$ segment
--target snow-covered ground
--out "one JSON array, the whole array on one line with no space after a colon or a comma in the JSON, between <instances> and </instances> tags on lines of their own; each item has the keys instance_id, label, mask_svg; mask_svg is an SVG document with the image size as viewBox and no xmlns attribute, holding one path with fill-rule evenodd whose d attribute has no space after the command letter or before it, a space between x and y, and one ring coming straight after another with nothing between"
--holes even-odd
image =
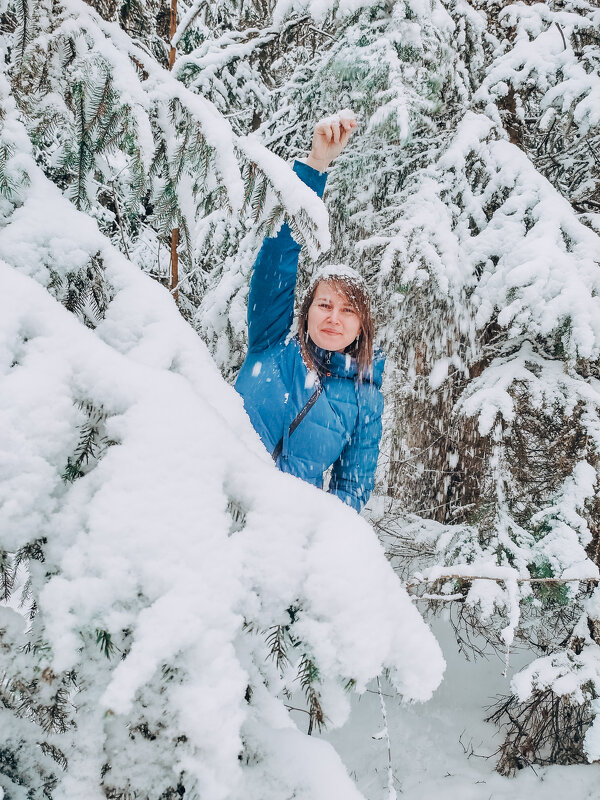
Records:
<instances>
[{"instance_id":1,"label":"snow-covered ground","mask_svg":"<svg viewBox=\"0 0 600 800\"><path fill-rule=\"evenodd\" d=\"M494 655L469 662L460 654L448 623L438 619L432 626L448 663L445 678L432 699L425 704L402 705L386 685L381 683L387 711L395 790L402 800L557 800L596 800L600 795L600 764L522 770L515 778L505 778L494 771L495 757L490 758L501 742L501 736L494 725L484 722L485 708L500 694L508 694L511 676L527 662L523 655L513 655L507 677L503 677L504 662ZM324 735L334 745L367 800L388 800L388 749L385 737L378 738L384 726L376 683L372 683L365 694L353 700L353 709L349 722L341 729Z\"/></svg>"}]
</instances>

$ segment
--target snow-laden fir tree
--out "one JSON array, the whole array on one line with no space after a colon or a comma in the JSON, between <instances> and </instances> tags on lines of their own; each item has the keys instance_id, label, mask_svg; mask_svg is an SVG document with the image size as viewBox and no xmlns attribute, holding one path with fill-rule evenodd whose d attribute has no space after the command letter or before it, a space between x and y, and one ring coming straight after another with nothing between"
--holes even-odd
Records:
<instances>
[{"instance_id":1,"label":"snow-laden fir tree","mask_svg":"<svg viewBox=\"0 0 600 800\"><path fill-rule=\"evenodd\" d=\"M36 159L48 177L60 187L79 209L93 216L118 248L146 271L166 283L169 278L172 228L179 229L179 252L186 281L197 271L192 245L199 228L210 226L211 219L249 208L253 225L264 233L272 229L286 206L290 183L290 175L268 161L262 148L249 150L205 96L190 89L166 70L168 45L161 37L165 35L164 9L149 3L123 7L74 1L59 5L42 1L34 3L7 4L5 44L11 88L30 135ZM291 210L297 235L315 248L324 234L302 208L297 207Z\"/></svg>"},{"instance_id":2,"label":"snow-laden fir tree","mask_svg":"<svg viewBox=\"0 0 600 800\"><path fill-rule=\"evenodd\" d=\"M150 5L131 12L70 2L6 6L1 39L8 72L0 81L0 370L2 389L0 400L0 650L2 654L0 786L6 799L200 797L204 800L361 797L332 748L303 731L342 724L349 711L348 695L387 668L398 691L408 699L426 699L442 677L443 663L437 644L406 596L367 524L333 498L276 471L243 413L240 398L226 386L197 335L182 318L168 292L128 259L165 235L155 209L168 208L191 229L218 203L239 212L249 192L238 168L252 169L260 186L268 177L271 199L258 204L254 220L266 228L284 208L313 251L328 242L324 209L277 158L234 132L212 104L174 78L160 62L165 51ZM287 712L286 697L305 705L300 728ZM201 183L196 170L201 148L207 163Z\"/></svg>"},{"instance_id":3,"label":"snow-laden fir tree","mask_svg":"<svg viewBox=\"0 0 600 800\"><path fill-rule=\"evenodd\" d=\"M595 584L576 580L598 578L599 345L599 169L600 105L598 11L591 3L464 3L280 3L252 18L253 33L233 34L234 4L225 4L217 25L206 17L197 59L208 67L194 77L236 120L287 159L303 153L312 120L337 107L352 106L363 125L328 180L327 201L331 216L332 248L323 258L359 267L376 292L381 343L388 353L387 380L388 422L380 486L403 509L447 526L429 528L411 547L432 551L440 588L455 590L456 580L442 581L443 573L489 577L490 581L458 581L466 598L459 624L475 627L506 650L516 632L555 666L544 670L537 661L515 683L513 705L533 692L519 726L527 746L510 732L500 767L508 772L533 760L568 762L598 757L594 728L584 740L599 691L597 622L590 594ZM221 367L234 371L245 349L243 312L248 273L257 246L254 232L239 226L204 246L206 263L218 263L196 318ZM318 32L323 38L318 47L304 36L283 55L273 44L289 29ZM559 721L547 739L536 735L549 706ZM578 711L573 738L568 707ZM530 579L563 579L563 583L530 583Z\"/></svg>"},{"instance_id":4,"label":"snow-laden fir tree","mask_svg":"<svg viewBox=\"0 0 600 800\"><path fill-rule=\"evenodd\" d=\"M591 34L597 13L584 6L576 13L552 15L544 3L532 9L515 4L499 15L499 31L485 19L484 36L509 31L515 39L494 38L488 64L465 115L436 165L415 176L383 252L387 265L396 260L404 280L412 274L429 288L404 308L404 320L423 330L413 351L404 349L410 379L398 421L403 432L397 457L400 493L410 502L411 470L429 477L431 506L440 521L473 521L477 526L451 537L444 553L447 566L467 562L466 574L486 575L486 562L509 566L522 578L597 578L598 553L598 316L599 244L592 211L598 194L598 168L592 160L599 125L589 101L598 90L596 71L590 68L599 56ZM598 689L598 667L581 670L581 661L597 665L598 647L593 608L586 599L594 584L520 584L525 613L521 634L541 653L552 653L547 662L536 662L513 684L524 707L513 700L509 715L495 714L496 721L513 721L499 767L507 772L531 762L568 762L597 757L592 730L584 740ZM555 138L564 165L580 162L568 180L579 196L564 196L539 174L539 136L554 104L570 114L571 143ZM506 591L478 581L468 590L467 605L481 608L484 623L495 609L506 607L511 623L501 634L507 646L518 618L514 613L516 585ZM514 104L531 134L519 142L507 104ZM590 41L581 65L574 53L583 32ZM525 112L519 105L519 91L524 95ZM550 727L543 721L550 716L558 722ZM563 682L556 680L555 662Z\"/></svg>"}]
</instances>

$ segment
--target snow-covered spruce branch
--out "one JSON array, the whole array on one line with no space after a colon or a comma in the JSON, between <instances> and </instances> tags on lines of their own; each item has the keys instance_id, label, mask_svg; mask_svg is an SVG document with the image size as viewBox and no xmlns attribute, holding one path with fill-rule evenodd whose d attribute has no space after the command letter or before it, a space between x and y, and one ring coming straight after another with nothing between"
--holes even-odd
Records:
<instances>
[{"instance_id":1,"label":"snow-covered spruce branch","mask_svg":"<svg viewBox=\"0 0 600 800\"><path fill-rule=\"evenodd\" d=\"M477 580L485 580L503 583L509 580L518 583L562 584L574 582L591 583L599 583L600 579L596 577L558 578L508 578L479 575L471 575L467 576L459 574L445 573L434 579L425 579L414 581L405 585L405 588L409 589L424 585L429 585L438 583L443 580L458 580L466 582Z\"/></svg>"},{"instance_id":2,"label":"snow-covered spruce branch","mask_svg":"<svg viewBox=\"0 0 600 800\"><path fill-rule=\"evenodd\" d=\"M437 583L437 581L431 582L414 583L405 585L405 587L414 600L424 602L428 601L447 602L464 602L466 599L466 595L459 593L455 593L446 595L430 593L418 594L410 590L431 583ZM515 583L553 584L558 585L574 582L591 583L598 583L599 579L595 578L587 579L574 578L570 579L534 578L521 579ZM450 579L459 579L465 582L472 580L485 580L499 582L503 582L504 579L477 576L469 579L457 576L446 576Z\"/></svg>"},{"instance_id":3,"label":"snow-covered spruce branch","mask_svg":"<svg viewBox=\"0 0 600 800\"><path fill-rule=\"evenodd\" d=\"M256 668L265 668L265 645L240 630L242 607L264 627L281 623L281 611L300 598L307 610L295 623L336 709L345 695L339 677L353 674L362 685L381 671L382 661L400 667L402 693L417 692L434 661L441 672L441 655L394 577L368 525L325 495L276 472L260 455L232 390L223 384L199 340L178 315L168 295L106 245L90 221L77 216L59 192L46 185L52 208L60 210L71 234L80 230L84 245L101 249L120 291L111 308L110 331L121 330L115 344L132 341L131 320L154 309L148 328L139 331L144 354L120 352L55 302L37 282L3 263L2 278L9 290L2 314L6 351L21 364L8 377L12 397L21 379L43 386L42 400L71 410L75 390L104 408L120 446L109 448L90 472L65 485L59 474L65 455L77 442L74 411L55 437L33 430L10 413L9 449L27 460L6 489L14 490L39 461L62 504L42 531L50 542L53 573L37 570L32 591L40 609L33 635L41 634L48 647L33 660L46 675L77 674L77 732L53 733L69 753L69 767L55 777L77 796L92 796L102 784L115 793L148 793L149 782L167 792L176 780L207 798L234 796L259 769L261 785L274 783L283 795L290 758L310 763L312 751ZM15 550L26 544L35 507L11 504L9 547ZM242 498L252 509L242 535L228 535L226 494ZM358 798L335 755L328 749L331 770L341 796ZM369 635L373 618L389 620L390 635L366 652L361 643ZM341 587L357 569L375 583L349 595ZM124 656L110 659L98 645L97 630L106 631ZM215 739L212 725L203 724L203 707L223 717L222 735ZM31 663L22 649L24 629L15 643L16 675ZM26 747L31 762L36 764L39 732L32 721ZM166 364L181 364L176 373L161 365L164 351L156 347L155 335L170 346ZM35 325L34 350L18 336L24 325ZM57 560L63 554L67 562L80 565L74 572L60 571ZM51 229L55 241L65 241L58 214ZM12 711L8 747L19 738ZM424 664L421 629L432 649ZM179 423L174 430L169 409L177 402ZM58 360L52 376L45 367L53 352ZM304 511L288 520L290 506ZM148 486L161 486L163 491L148 493ZM439 677L432 672L428 692ZM345 516L335 524L330 514ZM30 235L37 230L29 218Z\"/></svg>"},{"instance_id":4,"label":"snow-covered spruce branch","mask_svg":"<svg viewBox=\"0 0 600 800\"><path fill-rule=\"evenodd\" d=\"M245 189L238 162L238 156L254 165L274 192L282 211L288 214L295 233L307 246L313 258L329 247L328 215L323 204L293 173L289 165L262 146L258 140L234 134L229 123L211 101L188 88L135 42L116 24L105 20L88 5L80 0L65 0L65 10L77 14L77 24L86 25L97 49L108 62L112 64L116 89L138 109L138 117L148 114L152 103L160 110L176 101L192 122L198 125L214 159L215 170L225 190L230 213L238 215L244 204ZM174 149L177 144L166 136L172 127L165 113L161 115L167 151ZM68 18L62 22L61 28L66 32L73 29L74 21ZM147 123L143 134L146 140L150 137ZM184 186L183 205L189 204Z\"/></svg>"},{"instance_id":5,"label":"snow-covered spruce branch","mask_svg":"<svg viewBox=\"0 0 600 800\"><path fill-rule=\"evenodd\" d=\"M464 602L466 598L465 595L460 594L444 595L427 593L422 595L412 595L414 600L422 601L457 602ZM411 594L409 590L409 595Z\"/></svg>"},{"instance_id":6,"label":"snow-covered spruce branch","mask_svg":"<svg viewBox=\"0 0 600 800\"><path fill-rule=\"evenodd\" d=\"M255 28L248 28L238 31L228 31L216 39L210 39L190 53L182 55L177 59L174 74L178 79L182 79L190 73L194 74L199 73L198 82L191 81L190 86L196 88L201 88L205 85L209 85L213 78L215 72L221 70L231 62L251 58L257 51L273 42L277 38L282 36L292 28L308 23L310 16L301 16L286 21L281 26L273 26L265 29ZM179 32L173 40L174 45L181 38ZM316 31L322 35L329 35L324 32Z\"/></svg>"},{"instance_id":7,"label":"snow-covered spruce branch","mask_svg":"<svg viewBox=\"0 0 600 800\"><path fill-rule=\"evenodd\" d=\"M163 103L177 98L200 126L208 144L215 152L217 169L225 184L231 208L235 211L242 207L243 187L233 148L233 135L230 126L211 102L189 90L151 56L134 42L117 24L107 21L81 0L66 0L65 8L74 12L80 20L88 20L103 36L105 41L97 43L109 60L122 67L130 63L127 72L132 73L133 64L143 71L142 82L135 74L135 82L131 81L130 91L134 86L137 91L146 93L152 100Z\"/></svg>"}]
</instances>

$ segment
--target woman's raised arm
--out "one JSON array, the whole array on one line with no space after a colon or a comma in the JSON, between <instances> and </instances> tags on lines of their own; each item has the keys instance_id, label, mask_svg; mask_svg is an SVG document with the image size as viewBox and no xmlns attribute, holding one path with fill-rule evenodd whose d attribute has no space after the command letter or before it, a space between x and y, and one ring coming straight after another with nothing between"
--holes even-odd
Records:
<instances>
[{"instance_id":1,"label":"woman's raised arm","mask_svg":"<svg viewBox=\"0 0 600 800\"><path fill-rule=\"evenodd\" d=\"M293 238L288 224L284 223L275 237L269 237L265 239L254 264L249 293L247 316L248 326L249 352L263 351L275 345L286 337L293 321L294 299L298 261L301 247ZM321 197L324 191L327 175L297 160L294 165L294 170L299 177Z\"/></svg>"},{"instance_id":2,"label":"woman's raised arm","mask_svg":"<svg viewBox=\"0 0 600 800\"><path fill-rule=\"evenodd\" d=\"M276 236L265 239L255 262L250 285L247 316L248 322L249 352L259 352L274 346L287 336L293 321L294 299L298 260L301 247L293 238L289 226L285 222ZM321 120L315 127L310 155L303 161L295 161L294 171L320 198L323 193L327 176L325 171L331 162L342 150L357 124L350 112L341 112L337 115Z\"/></svg>"}]
</instances>

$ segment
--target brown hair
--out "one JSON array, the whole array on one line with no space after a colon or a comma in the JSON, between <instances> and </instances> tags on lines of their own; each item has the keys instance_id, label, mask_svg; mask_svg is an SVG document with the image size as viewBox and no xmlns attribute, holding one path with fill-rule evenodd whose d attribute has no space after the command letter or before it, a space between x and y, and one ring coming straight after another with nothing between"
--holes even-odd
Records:
<instances>
[{"instance_id":1,"label":"brown hair","mask_svg":"<svg viewBox=\"0 0 600 800\"><path fill-rule=\"evenodd\" d=\"M367 288L363 283L346 276L332 274L318 279L311 285L303 299L298 316L298 335L304 360L309 369L316 369L307 346L309 336L308 331L308 311L313 302L319 283L326 283L342 294L353 308L359 317L361 328L357 338L343 351L356 359L358 370L358 380L362 381L366 376L372 381L374 325L371 309L371 303Z\"/></svg>"}]
</instances>

